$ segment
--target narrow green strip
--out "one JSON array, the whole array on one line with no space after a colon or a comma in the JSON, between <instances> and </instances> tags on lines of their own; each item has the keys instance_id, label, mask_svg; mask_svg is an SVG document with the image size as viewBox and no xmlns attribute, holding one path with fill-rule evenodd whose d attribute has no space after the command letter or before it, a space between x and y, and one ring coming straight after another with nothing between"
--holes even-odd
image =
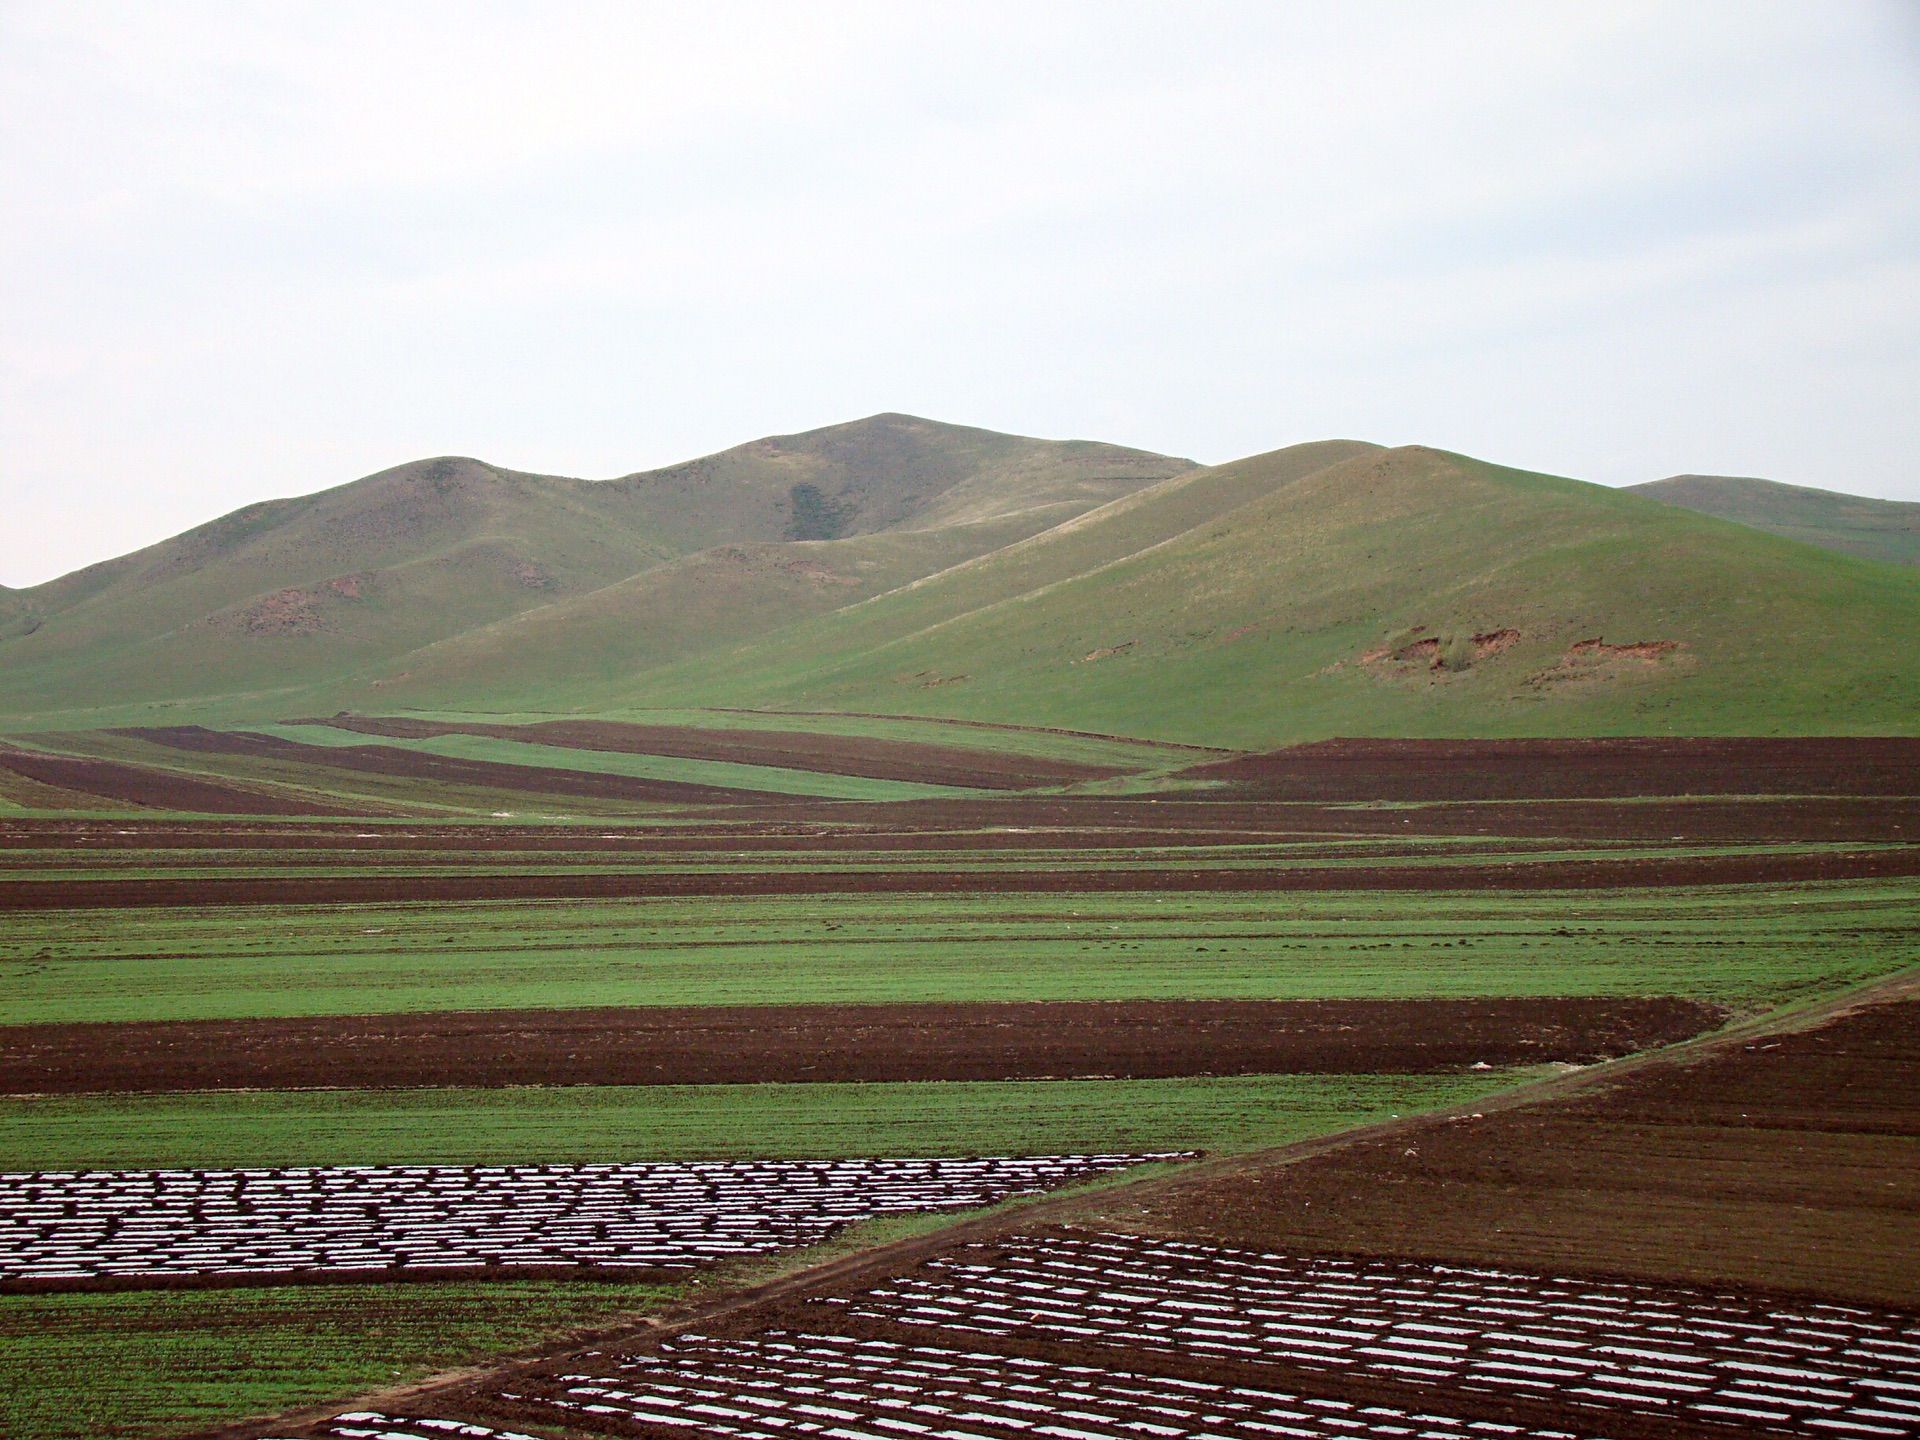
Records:
<instances>
[{"instance_id":1,"label":"narrow green strip","mask_svg":"<svg viewBox=\"0 0 1920 1440\"><path fill-rule=\"evenodd\" d=\"M357 1163L492 1163L666 1159L1244 1149L1275 1145L1389 1117L1466 1101L1515 1082L1529 1072L1490 1071L1458 1076L1288 1075L1188 1079L796 1084L229 1093L143 1097L72 1097L0 1100L0 1170Z\"/></svg>"}]
</instances>

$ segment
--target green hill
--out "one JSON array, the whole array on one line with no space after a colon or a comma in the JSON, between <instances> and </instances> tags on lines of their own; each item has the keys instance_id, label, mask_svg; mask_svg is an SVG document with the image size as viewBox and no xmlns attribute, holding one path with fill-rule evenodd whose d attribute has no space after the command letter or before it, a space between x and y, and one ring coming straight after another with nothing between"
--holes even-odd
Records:
<instances>
[{"instance_id":1,"label":"green hill","mask_svg":"<svg viewBox=\"0 0 1920 1440\"><path fill-rule=\"evenodd\" d=\"M1683 475L1627 488L1646 497L1841 552L1899 564L1920 565L1920 503L1890 501L1746 477Z\"/></svg>"},{"instance_id":2,"label":"green hill","mask_svg":"<svg viewBox=\"0 0 1920 1440\"><path fill-rule=\"evenodd\" d=\"M0 710L13 730L418 710L621 714L660 708L743 707L946 717L1255 749L1337 734L1405 736L1912 732L1920 728L1920 689L1904 641L1920 624L1920 571L1833 552L1634 494L1425 449L1328 440L1209 468L1103 445L1046 443L884 415L609 483L520 475L468 461L423 461L317 496L253 507L163 545L30 591L0 595Z\"/></svg>"},{"instance_id":3,"label":"green hill","mask_svg":"<svg viewBox=\"0 0 1920 1440\"><path fill-rule=\"evenodd\" d=\"M1025 439L892 414L803 434L762 440L686 464L603 482L511 472L470 459L446 458L408 464L316 495L254 505L149 548L0 599L0 709L13 713L83 711L160 701L219 702L271 712L280 698L404 669L403 656L523 614L547 610L673 563L718 576L767 569L819 597L856 598L833 579L811 580L807 546L829 536L912 535L886 553L895 582L1047 526L1192 464L1107 445ZM806 612L778 585L759 628ZM656 593L670 633L686 629L672 580ZM754 623L716 617L715 635L753 634Z\"/></svg>"},{"instance_id":4,"label":"green hill","mask_svg":"<svg viewBox=\"0 0 1920 1440\"><path fill-rule=\"evenodd\" d=\"M1913 731L1920 723L1920 685L1902 638L1920 623L1920 573L1843 556L1598 486L1510 470L1434 450L1333 447L1306 460L1298 447L1167 482L1016 547L722 656L652 673L630 691L598 691L590 703L738 703L937 714L1250 747L1334 734L1414 735ZM1222 507L1191 526L1150 523L1160 506L1214 489ZM1116 529L1129 535L1093 564L1063 556Z\"/></svg>"}]
</instances>

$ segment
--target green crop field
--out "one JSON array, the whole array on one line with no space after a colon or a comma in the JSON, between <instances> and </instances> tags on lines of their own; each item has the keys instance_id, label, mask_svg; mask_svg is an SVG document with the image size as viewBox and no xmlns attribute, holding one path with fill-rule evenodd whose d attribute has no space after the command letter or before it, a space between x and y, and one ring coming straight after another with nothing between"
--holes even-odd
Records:
<instances>
[{"instance_id":1,"label":"green crop field","mask_svg":"<svg viewBox=\"0 0 1920 1440\"><path fill-rule=\"evenodd\" d=\"M12 1440L86 1440L198 1428L386 1386L534 1343L557 1332L604 1325L654 1309L676 1294L668 1287L622 1283L524 1281L490 1284L367 1284L108 1294L0 1295L0 1433Z\"/></svg>"},{"instance_id":2,"label":"green crop field","mask_svg":"<svg viewBox=\"0 0 1920 1440\"><path fill-rule=\"evenodd\" d=\"M1920 964L1920 880L1869 880L1648 892L1338 892L1300 895L838 896L826 910L816 898L777 898L80 912L10 915L0 947L9 986L8 1022L171 1020L535 1007L1100 999L1281 999L1674 994L1754 1008Z\"/></svg>"},{"instance_id":3,"label":"green crop field","mask_svg":"<svg viewBox=\"0 0 1920 1440\"><path fill-rule=\"evenodd\" d=\"M1449 1076L1294 1075L1128 1080L777 1084L381 1091L334 1090L191 1095L0 1098L0 1170L359 1164L602 1162L666 1159L821 1158L878 1155L958 1155L1250 1149L1467 1101L1529 1077L1529 1071L1491 1071Z\"/></svg>"}]
</instances>

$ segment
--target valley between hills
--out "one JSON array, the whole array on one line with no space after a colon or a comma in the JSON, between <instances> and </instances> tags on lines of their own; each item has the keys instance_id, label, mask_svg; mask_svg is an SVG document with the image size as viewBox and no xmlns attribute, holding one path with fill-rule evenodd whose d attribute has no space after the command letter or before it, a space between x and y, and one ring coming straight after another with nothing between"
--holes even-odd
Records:
<instances>
[{"instance_id":1,"label":"valley between hills","mask_svg":"<svg viewBox=\"0 0 1920 1440\"><path fill-rule=\"evenodd\" d=\"M1220 465L882 415L609 481L582 481L437 458L243 511L0 601L0 1434L349 1440L1019 1436L1900 1437L1920 1432L1920 679L1912 660L1920 582L1901 506L1714 476L1617 491L1424 448L1319 441Z\"/></svg>"}]
</instances>

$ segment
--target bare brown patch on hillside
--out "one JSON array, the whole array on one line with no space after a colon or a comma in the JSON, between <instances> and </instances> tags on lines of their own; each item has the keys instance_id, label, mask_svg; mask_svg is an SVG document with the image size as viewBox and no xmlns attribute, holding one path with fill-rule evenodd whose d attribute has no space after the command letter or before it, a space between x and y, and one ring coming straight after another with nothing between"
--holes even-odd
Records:
<instances>
[{"instance_id":1,"label":"bare brown patch on hillside","mask_svg":"<svg viewBox=\"0 0 1920 1440\"><path fill-rule=\"evenodd\" d=\"M1574 642L1555 665L1528 677L1526 685L1538 688L1599 683L1641 675L1690 658L1683 642L1662 639L1611 644L1598 636Z\"/></svg>"},{"instance_id":2,"label":"bare brown patch on hillside","mask_svg":"<svg viewBox=\"0 0 1920 1440\"><path fill-rule=\"evenodd\" d=\"M364 598L372 577L364 574L351 574L331 578L311 587L290 587L259 597L243 606L219 613L208 619L213 626L255 636L310 636L327 630L329 613L343 602L359 602Z\"/></svg>"},{"instance_id":3,"label":"bare brown patch on hillside","mask_svg":"<svg viewBox=\"0 0 1920 1440\"><path fill-rule=\"evenodd\" d=\"M1517 629L1501 628L1474 634L1472 638L1475 660L1482 660L1501 653L1518 643L1522 637Z\"/></svg>"},{"instance_id":4,"label":"bare brown patch on hillside","mask_svg":"<svg viewBox=\"0 0 1920 1440\"><path fill-rule=\"evenodd\" d=\"M1393 640L1363 652L1358 658L1360 664L1371 667L1386 667L1390 673L1405 674L1423 672L1439 674L1466 669L1471 665L1494 657L1513 647L1523 638L1520 631L1511 627L1499 627L1465 633L1429 633L1427 625L1415 625L1402 634L1411 637L1397 643Z\"/></svg>"},{"instance_id":5,"label":"bare brown patch on hillside","mask_svg":"<svg viewBox=\"0 0 1920 1440\"><path fill-rule=\"evenodd\" d=\"M858 587L863 583L859 578L842 574L816 560L774 549L734 545L718 547L711 552L715 558L756 573L785 576L818 585L844 587Z\"/></svg>"}]
</instances>

